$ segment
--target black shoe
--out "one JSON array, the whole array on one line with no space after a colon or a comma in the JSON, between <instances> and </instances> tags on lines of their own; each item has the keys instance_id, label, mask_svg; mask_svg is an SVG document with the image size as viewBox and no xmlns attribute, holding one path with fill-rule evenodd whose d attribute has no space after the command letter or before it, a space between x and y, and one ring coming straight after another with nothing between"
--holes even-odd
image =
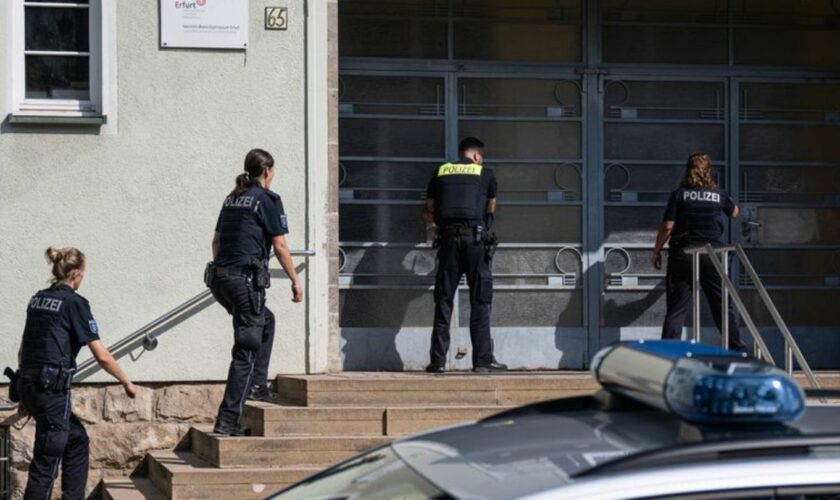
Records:
<instances>
[{"instance_id":1,"label":"black shoe","mask_svg":"<svg viewBox=\"0 0 840 500\"><path fill-rule=\"evenodd\" d=\"M248 400L257 401L270 402L268 403L274 402L275 398L273 394L269 391L268 387L259 385L255 385L250 388L247 398Z\"/></svg>"},{"instance_id":2,"label":"black shoe","mask_svg":"<svg viewBox=\"0 0 840 500\"><path fill-rule=\"evenodd\" d=\"M250 430L240 425L226 425L217 423L213 429L213 433L223 435L234 437L239 437L246 436L250 435Z\"/></svg>"},{"instance_id":3,"label":"black shoe","mask_svg":"<svg viewBox=\"0 0 840 500\"><path fill-rule=\"evenodd\" d=\"M482 373L503 372L508 370L507 365L495 361L491 363L486 365L479 365L474 367L472 371L478 373Z\"/></svg>"},{"instance_id":4,"label":"black shoe","mask_svg":"<svg viewBox=\"0 0 840 500\"><path fill-rule=\"evenodd\" d=\"M445 370L443 366L436 365L432 364L430 364L426 366L425 370L427 373L440 374L445 372Z\"/></svg>"}]
</instances>

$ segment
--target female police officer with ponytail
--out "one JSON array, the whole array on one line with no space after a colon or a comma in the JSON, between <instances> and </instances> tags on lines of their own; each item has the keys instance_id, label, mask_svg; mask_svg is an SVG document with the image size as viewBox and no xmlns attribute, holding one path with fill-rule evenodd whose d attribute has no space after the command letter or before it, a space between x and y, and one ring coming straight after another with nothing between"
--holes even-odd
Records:
<instances>
[{"instance_id":1,"label":"female police officer with ponytail","mask_svg":"<svg viewBox=\"0 0 840 500\"><path fill-rule=\"evenodd\" d=\"M697 152L690 155L687 161L684 176L679 188L672 192L656 240L651 260L656 270L661 268L661 249L670 238L666 279L666 296L667 308L662 335L662 339L679 339L690 307L692 274L692 259L684 250L689 247L700 246L707 244L720 245L725 225L724 217L737 218L740 209L727 193L718 187L712 176L712 164L709 155ZM727 318L722 318L721 301L721 279L707 255L700 255L700 284L709 302L715 323L720 330L724 320L728 321L729 333L729 345L731 349L744 350L745 346L740 339L737 320L730 304Z\"/></svg>"},{"instance_id":2,"label":"female police officer with ponytail","mask_svg":"<svg viewBox=\"0 0 840 500\"><path fill-rule=\"evenodd\" d=\"M99 338L97 324L93 317L87 300L77 293L84 277L86 266L84 253L74 248L50 248L46 252L46 257L52 265L52 286L39 292L30 299L27 310L26 323L18 356L19 368L18 388L21 400L21 413L28 413L36 419L35 444L24 499L49 499L60 463L62 471L62 497L66 499L84 499L88 473L89 453L89 441L83 425L70 410L70 386L76 365L76 357L82 347L87 345L102 368L121 382L127 395L133 399L137 390Z\"/></svg>"},{"instance_id":3,"label":"female police officer with ponytail","mask_svg":"<svg viewBox=\"0 0 840 500\"><path fill-rule=\"evenodd\" d=\"M285 237L288 232L287 218L279 195L269 190L275 174L273 157L262 149L252 149L245 157L244 172L237 177L234 189L225 200L217 221L212 247L214 260L208 265L205 280L217 301L233 316L234 344L225 393L219 410L214 432L226 435L247 435L247 430L240 425L243 407L246 399L268 399L267 373L274 337L275 317L265 304L265 290L270 284L268 265L272 247L280 264L291 280L292 301L301 303L303 291L292 261Z\"/></svg>"}]
</instances>

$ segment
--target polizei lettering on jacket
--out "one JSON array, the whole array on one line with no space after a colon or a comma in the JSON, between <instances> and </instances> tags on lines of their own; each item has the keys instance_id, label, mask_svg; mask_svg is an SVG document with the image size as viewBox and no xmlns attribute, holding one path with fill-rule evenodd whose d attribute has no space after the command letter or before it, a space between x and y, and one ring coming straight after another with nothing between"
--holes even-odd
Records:
<instances>
[{"instance_id":1,"label":"polizei lettering on jacket","mask_svg":"<svg viewBox=\"0 0 840 500\"><path fill-rule=\"evenodd\" d=\"M53 312L59 312L60 309L63 302L63 300L54 298L46 297L36 297L38 296L32 298L29 304L29 310L39 310Z\"/></svg>"},{"instance_id":2,"label":"polizei lettering on jacket","mask_svg":"<svg viewBox=\"0 0 840 500\"><path fill-rule=\"evenodd\" d=\"M707 191L683 191L683 201L700 201L709 202L720 203L720 194L715 192Z\"/></svg>"},{"instance_id":3,"label":"polizei lettering on jacket","mask_svg":"<svg viewBox=\"0 0 840 500\"><path fill-rule=\"evenodd\" d=\"M225 199L224 206L228 207L251 208L253 204L254 200L254 196L240 196L236 197L230 196Z\"/></svg>"}]
</instances>

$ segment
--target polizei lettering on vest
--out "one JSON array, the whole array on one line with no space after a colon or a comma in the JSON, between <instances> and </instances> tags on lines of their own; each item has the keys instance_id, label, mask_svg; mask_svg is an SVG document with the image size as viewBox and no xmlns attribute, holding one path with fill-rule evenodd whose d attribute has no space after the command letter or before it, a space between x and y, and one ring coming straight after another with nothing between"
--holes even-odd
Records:
<instances>
[{"instance_id":1,"label":"polizei lettering on vest","mask_svg":"<svg viewBox=\"0 0 840 500\"><path fill-rule=\"evenodd\" d=\"M40 310L54 312L58 312L64 300L52 298L46 297L33 297L30 302L29 309L34 310Z\"/></svg>"},{"instance_id":2,"label":"polizei lettering on vest","mask_svg":"<svg viewBox=\"0 0 840 500\"><path fill-rule=\"evenodd\" d=\"M720 203L720 194L715 192L707 191L684 191L683 196L683 201L698 201Z\"/></svg>"},{"instance_id":3,"label":"polizei lettering on vest","mask_svg":"<svg viewBox=\"0 0 840 500\"><path fill-rule=\"evenodd\" d=\"M254 196L244 196L234 197L230 196L225 199L224 206L227 207L231 207L250 208L254 200Z\"/></svg>"},{"instance_id":4,"label":"polizei lettering on vest","mask_svg":"<svg viewBox=\"0 0 840 500\"><path fill-rule=\"evenodd\" d=\"M480 176L482 171L482 165L453 164L443 164L438 171L438 176L455 175L473 175Z\"/></svg>"}]
</instances>

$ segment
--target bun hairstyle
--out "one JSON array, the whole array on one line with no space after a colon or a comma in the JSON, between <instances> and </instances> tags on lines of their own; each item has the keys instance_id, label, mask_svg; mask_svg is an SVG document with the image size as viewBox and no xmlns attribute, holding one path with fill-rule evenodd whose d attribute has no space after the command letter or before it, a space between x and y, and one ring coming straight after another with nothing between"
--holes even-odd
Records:
<instances>
[{"instance_id":1,"label":"bun hairstyle","mask_svg":"<svg viewBox=\"0 0 840 500\"><path fill-rule=\"evenodd\" d=\"M710 156L702 152L691 153L687 160L685 172L681 185L682 187L697 188L717 188L717 184L712 175L712 165Z\"/></svg>"},{"instance_id":2,"label":"bun hairstyle","mask_svg":"<svg viewBox=\"0 0 840 500\"><path fill-rule=\"evenodd\" d=\"M52 264L52 276L51 283L55 284L66 280L70 278L72 273L85 267L86 258L84 254L78 249L71 247L57 248L53 247L49 247L45 252L46 259Z\"/></svg>"},{"instance_id":3,"label":"bun hairstyle","mask_svg":"<svg viewBox=\"0 0 840 500\"><path fill-rule=\"evenodd\" d=\"M259 185L259 178L263 176L266 170L274 167L274 160L271 154L264 150L260 149L252 149L247 154L244 161L244 172L240 174L236 177L234 189L231 194L233 196L240 196L246 192L249 187Z\"/></svg>"}]
</instances>

